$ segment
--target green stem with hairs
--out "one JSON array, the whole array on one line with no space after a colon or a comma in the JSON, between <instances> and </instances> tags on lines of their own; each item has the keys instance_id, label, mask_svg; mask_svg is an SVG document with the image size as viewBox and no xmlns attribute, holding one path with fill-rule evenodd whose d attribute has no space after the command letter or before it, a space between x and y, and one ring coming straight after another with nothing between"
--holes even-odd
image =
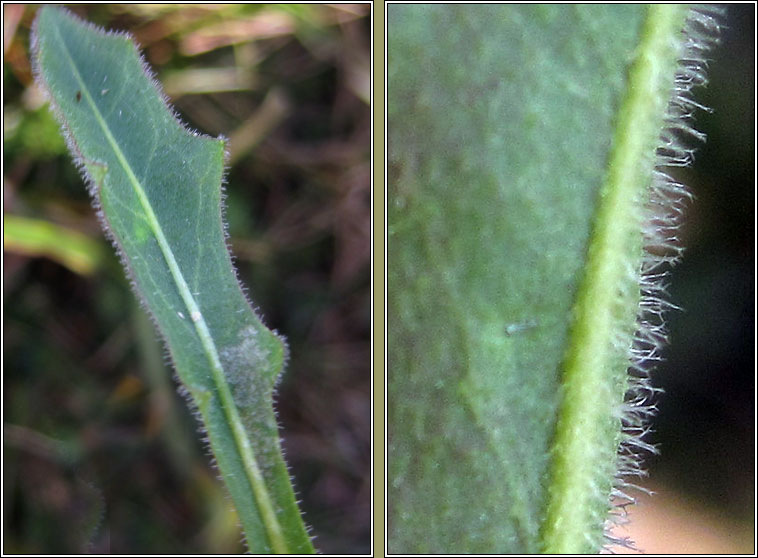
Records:
<instances>
[{"instance_id":1,"label":"green stem with hairs","mask_svg":"<svg viewBox=\"0 0 758 558\"><path fill-rule=\"evenodd\" d=\"M615 452L615 447L608 448L603 426L618 405L618 394L608 373L614 357L613 336L618 324L618 285L629 280L636 282L636 277L628 277L630 266L638 270L640 262L632 259L635 243L639 244L641 202L651 182L655 150L672 90L679 51L680 37L688 7L683 5L656 5L650 7L635 61L629 72L626 96L620 109L606 179L600 192L596 221L590 243L584 278L579 289L574 309L574 320L562 377L562 401L552 450L553 456L547 512L542 531L543 550L547 553L574 553L586 550L585 534L589 525L597 523L585 502L597 494L597 463L607 460L608 452Z\"/></svg>"}]
</instances>

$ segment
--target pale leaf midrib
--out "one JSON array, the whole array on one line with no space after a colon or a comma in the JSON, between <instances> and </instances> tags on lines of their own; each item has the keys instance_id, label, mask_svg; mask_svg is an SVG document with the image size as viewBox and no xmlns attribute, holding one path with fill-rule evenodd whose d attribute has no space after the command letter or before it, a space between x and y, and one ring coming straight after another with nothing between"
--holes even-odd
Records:
<instances>
[{"instance_id":1,"label":"pale leaf midrib","mask_svg":"<svg viewBox=\"0 0 758 558\"><path fill-rule=\"evenodd\" d=\"M272 548L276 553L288 553L289 551L271 499L261 473L229 388L225 380L225 376L215 343L197 303L194 299L144 190L94 101L68 48L66 42L60 34L57 25L53 27L74 75L81 87L82 96L92 109L93 113L129 180L147 216L148 222L169 268L180 295L186 306L209 362L217 389L249 481L255 495Z\"/></svg>"},{"instance_id":2,"label":"pale leaf midrib","mask_svg":"<svg viewBox=\"0 0 758 558\"><path fill-rule=\"evenodd\" d=\"M685 6L650 6L643 28L639 48L630 71L625 97L620 108L606 178L602 186L582 283L577 294L567 356L563 366L563 393L553 447L552 479L548 496L547 510L541 534L543 551L549 553L583 553L588 530L594 527L589 503L596 493L594 469L596 465L593 450L600 421L607 419L614 405L609 399L609 379L603 376L608 373L610 353L609 342L616 329L613 313L617 286L627 273L625 266L630 256L623 241L634 228L641 231L638 217L644 177L640 174L646 161L650 159L650 142L661 131L665 109L657 105L662 81L670 77L672 87L674 76L661 72L667 66L658 62L669 55L674 29L679 30L684 23Z\"/></svg>"}]
</instances>

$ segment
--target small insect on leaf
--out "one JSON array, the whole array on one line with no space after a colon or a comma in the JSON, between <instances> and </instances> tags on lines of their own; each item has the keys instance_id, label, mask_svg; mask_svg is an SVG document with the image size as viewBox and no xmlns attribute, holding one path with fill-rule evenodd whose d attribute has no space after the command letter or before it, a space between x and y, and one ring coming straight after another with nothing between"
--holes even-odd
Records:
<instances>
[{"instance_id":1,"label":"small insect on leaf","mask_svg":"<svg viewBox=\"0 0 758 558\"><path fill-rule=\"evenodd\" d=\"M81 91L77 91L76 94L76 99L77 103L81 101Z\"/></svg>"},{"instance_id":2,"label":"small insect on leaf","mask_svg":"<svg viewBox=\"0 0 758 558\"><path fill-rule=\"evenodd\" d=\"M512 323L508 324L505 328L505 334L510 337L511 336L531 329L536 328L538 324L536 320L531 319L522 322Z\"/></svg>"}]
</instances>

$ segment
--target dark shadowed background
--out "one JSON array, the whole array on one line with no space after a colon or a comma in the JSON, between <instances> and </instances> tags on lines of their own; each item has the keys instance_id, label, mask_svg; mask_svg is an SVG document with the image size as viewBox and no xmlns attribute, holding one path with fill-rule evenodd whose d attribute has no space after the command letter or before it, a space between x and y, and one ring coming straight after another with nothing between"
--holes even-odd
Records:
<instances>
[{"instance_id":1,"label":"dark shadowed background","mask_svg":"<svg viewBox=\"0 0 758 558\"><path fill-rule=\"evenodd\" d=\"M106 28L131 31L180 116L193 129L231 139L226 191L230 240L241 280L267 324L287 337L291 359L279 386L277 407L288 464L317 548L326 553L368 553L370 541L370 187L370 5L81 5L70 8L78 15ZM4 9L4 245L3 552L8 553L222 553L242 551L241 537L232 508L196 430L198 425L179 396L154 329L138 307L109 244L104 240L84 187L30 74L29 31L37 6L5 5ZM85 234L79 259L72 261L67 230ZM50 231L40 221L16 221L13 217L43 220L65 229Z\"/></svg>"}]
</instances>

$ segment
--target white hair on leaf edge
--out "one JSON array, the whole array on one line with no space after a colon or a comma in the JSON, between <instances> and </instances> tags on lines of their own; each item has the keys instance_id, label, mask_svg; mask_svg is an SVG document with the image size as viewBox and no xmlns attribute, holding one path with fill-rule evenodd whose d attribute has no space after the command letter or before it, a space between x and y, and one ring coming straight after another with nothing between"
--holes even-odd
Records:
<instances>
[{"instance_id":1,"label":"white hair on leaf edge","mask_svg":"<svg viewBox=\"0 0 758 558\"><path fill-rule=\"evenodd\" d=\"M661 360L660 350L668 341L664 318L665 311L679 308L666 300L668 268L681 260L683 249L677 234L686 205L694 198L687 188L667 174L666 168L691 166L695 149L684 143L691 140L704 141L706 136L692 127L695 110L713 112L691 98L691 88L706 85L707 53L718 41L725 10L721 5L698 5L691 9L684 24L682 51L656 154L652 184L642 212L642 229L644 252L641 268L632 272L638 279L641 295L637 318L637 326L632 345L628 350L630 361L627 392L624 402L617 411L622 422L623 436L617 457L617 473L611 493L611 511L606 523L604 552L615 546L638 550L631 539L610 533L613 526L628 523L626 507L637 502L631 492L653 493L629 480L645 478L648 474L642 465L642 455L659 453L657 448L644 440L650 431L649 420L657 411L655 397L663 390L650 384L650 364ZM618 341L628 343L628 339Z\"/></svg>"}]
</instances>

